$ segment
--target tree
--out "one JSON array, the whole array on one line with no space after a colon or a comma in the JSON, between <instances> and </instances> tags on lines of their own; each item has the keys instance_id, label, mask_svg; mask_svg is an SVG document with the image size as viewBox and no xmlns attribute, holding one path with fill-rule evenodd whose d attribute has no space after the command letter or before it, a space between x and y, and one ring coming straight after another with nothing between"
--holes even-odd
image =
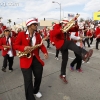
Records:
<instances>
[{"instance_id":1,"label":"tree","mask_svg":"<svg viewBox=\"0 0 100 100\"><path fill-rule=\"evenodd\" d=\"M80 18L80 22L83 22L85 20L82 18Z\"/></svg>"},{"instance_id":2,"label":"tree","mask_svg":"<svg viewBox=\"0 0 100 100\"><path fill-rule=\"evenodd\" d=\"M8 19L8 22L7 22L11 28L11 25L10 25L12 21L10 20L12 19Z\"/></svg>"}]
</instances>

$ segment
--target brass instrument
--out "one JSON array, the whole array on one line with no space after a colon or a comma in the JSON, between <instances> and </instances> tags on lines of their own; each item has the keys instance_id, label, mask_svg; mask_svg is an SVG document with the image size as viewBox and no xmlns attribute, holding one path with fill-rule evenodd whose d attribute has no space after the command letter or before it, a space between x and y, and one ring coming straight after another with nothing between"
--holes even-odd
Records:
<instances>
[{"instance_id":1,"label":"brass instrument","mask_svg":"<svg viewBox=\"0 0 100 100\"><path fill-rule=\"evenodd\" d=\"M75 19L77 19L80 15L81 14L77 14L71 21L69 21L67 25L62 29L64 31L62 32L67 32L75 23Z\"/></svg>"},{"instance_id":2,"label":"brass instrument","mask_svg":"<svg viewBox=\"0 0 100 100\"><path fill-rule=\"evenodd\" d=\"M31 58L31 52L42 45L43 41L44 41L49 37L46 37L42 39L41 43L31 47L31 51L30 52L26 51L22 52L20 50L17 54L18 57L24 57Z\"/></svg>"}]
</instances>

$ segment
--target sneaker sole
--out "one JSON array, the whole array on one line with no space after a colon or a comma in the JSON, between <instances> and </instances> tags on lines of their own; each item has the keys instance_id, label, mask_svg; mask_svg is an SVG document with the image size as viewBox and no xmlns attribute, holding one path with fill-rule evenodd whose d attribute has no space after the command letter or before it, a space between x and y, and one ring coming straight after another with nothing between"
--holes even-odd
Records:
<instances>
[{"instance_id":1,"label":"sneaker sole","mask_svg":"<svg viewBox=\"0 0 100 100\"><path fill-rule=\"evenodd\" d=\"M93 50L91 49L90 48L88 56L85 61L86 62L88 62L93 53Z\"/></svg>"},{"instance_id":2,"label":"sneaker sole","mask_svg":"<svg viewBox=\"0 0 100 100\"><path fill-rule=\"evenodd\" d=\"M91 48L89 51L89 58L92 56L93 52L93 50Z\"/></svg>"}]
</instances>

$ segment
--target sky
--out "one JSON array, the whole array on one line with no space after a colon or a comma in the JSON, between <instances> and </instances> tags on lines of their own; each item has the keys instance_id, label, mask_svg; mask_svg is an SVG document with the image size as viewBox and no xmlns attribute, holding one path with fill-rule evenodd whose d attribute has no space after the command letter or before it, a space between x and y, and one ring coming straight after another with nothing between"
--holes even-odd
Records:
<instances>
[{"instance_id":1,"label":"sky","mask_svg":"<svg viewBox=\"0 0 100 100\"><path fill-rule=\"evenodd\" d=\"M46 20L51 19L55 19L59 20L60 18L60 3L61 5L61 19L65 18L63 17L68 17L68 13L73 14L79 13L80 15L79 19L80 18L86 19L91 18L92 20L93 16L93 12L98 12L96 11L100 10L100 0L15 0L17 1L13 0L0 0L0 17L4 18L1 20L5 25L9 25L7 23L8 18L9 19L13 20L11 24L15 23L13 22L20 23L27 20L28 18L37 17L39 21L40 20L43 20L45 18ZM55 1L55 3L52 3L52 1Z\"/></svg>"}]
</instances>

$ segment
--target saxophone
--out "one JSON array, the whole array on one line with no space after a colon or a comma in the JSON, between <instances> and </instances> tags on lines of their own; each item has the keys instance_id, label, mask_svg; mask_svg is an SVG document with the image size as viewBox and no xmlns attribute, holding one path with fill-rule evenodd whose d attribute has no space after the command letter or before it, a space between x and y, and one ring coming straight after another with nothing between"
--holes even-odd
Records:
<instances>
[{"instance_id":1,"label":"saxophone","mask_svg":"<svg viewBox=\"0 0 100 100\"><path fill-rule=\"evenodd\" d=\"M63 32L67 32L75 23L75 19L77 19L80 15L81 14L77 14L72 20L68 22L68 23L62 30Z\"/></svg>"},{"instance_id":2,"label":"saxophone","mask_svg":"<svg viewBox=\"0 0 100 100\"><path fill-rule=\"evenodd\" d=\"M20 50L17 54L17 55L19 58L24 57L31 58L31 52L42 45L43 41L44 41L49 37L46 37L42 39L41 43L31 47L31 51L30 52L26 51L22 52Z\"/></svg>"}]
</instances>

